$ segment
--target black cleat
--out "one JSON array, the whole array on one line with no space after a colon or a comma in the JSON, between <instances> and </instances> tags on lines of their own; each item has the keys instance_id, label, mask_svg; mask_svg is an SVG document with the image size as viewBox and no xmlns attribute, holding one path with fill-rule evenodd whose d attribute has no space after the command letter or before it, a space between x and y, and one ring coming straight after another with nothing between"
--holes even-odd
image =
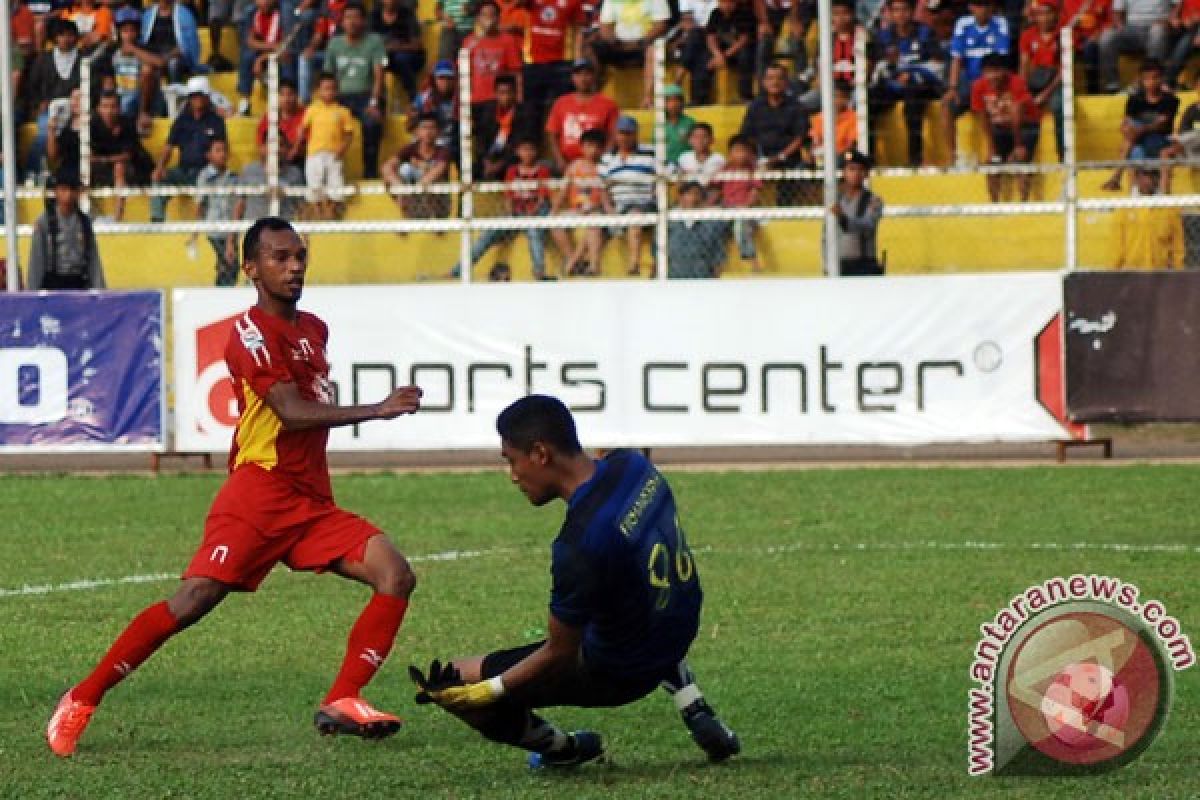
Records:
<instances>
[{"instance_id":1,"label":"black cleat","mask_svg":"<svg viewBox=\"0 0 1200 800\"><path fill-rule=\"evenodd\" d=\"M703 699L699 699L682 712L683 720L696 744L708 755L709 760L715 763L724 761L741 752L741 745L737 735L718 718L713 710Z\"/></svg>"},{"instance_id":2,"label":"black cleat","mask_svg":"<svg viewBox=\"0 0 1200 800\"><path fill-rule=\"evenodd\" d=\"M569 735L570 745L563 751L559 753L531 753L528 760L530 769L553 768L565 768L576 767L599 758L605 754L602 739L598 733L590 731L577 731Z\"/></svg>"}]
</instances>

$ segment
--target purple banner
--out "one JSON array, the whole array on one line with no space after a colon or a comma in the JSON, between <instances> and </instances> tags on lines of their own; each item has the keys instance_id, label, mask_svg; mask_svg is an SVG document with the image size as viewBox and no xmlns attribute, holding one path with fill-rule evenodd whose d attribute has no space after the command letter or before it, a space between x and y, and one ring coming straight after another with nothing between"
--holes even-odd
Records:
<instances>
[{"instance_id":1,"label":"purple banner","mask_svg":"<svg viewBox=\"0 0 1200 800\"><path fill-rule=\"evenodd\" d=\"M97 450L158 451L164 448L162 296L160 292L60 292L0 293L0 450L93 451Z\"/></svg>"}]
</instances>

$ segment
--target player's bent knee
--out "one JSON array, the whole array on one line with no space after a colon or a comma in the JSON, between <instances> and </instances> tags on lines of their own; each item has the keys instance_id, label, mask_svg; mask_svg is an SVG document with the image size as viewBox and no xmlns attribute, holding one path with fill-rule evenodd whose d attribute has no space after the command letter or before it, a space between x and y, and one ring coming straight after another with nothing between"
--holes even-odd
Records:
<instances>
[{"instance_id":1,"label":"player's bent knee","mask_svg":"<svg viewBox=\"0 0 1200 800\"><path fill-rule=\"evenodd\" d=\"M408 561L398 553L393 553L379 570L374 582L374 587L377 592L394 596L408 598L416 588L417 579Z\"/></svg>"},{"instance_id":2,"label":"player's bent knee","mask_svg":"<svg viewBox=\"0 0 1200 800\"><path fill-rule=\"evenodd\" d=\"M168 609L178 622L181 628L189 626L203 617L224 599L229 590L224 584L209 578L189 578L184 581L174 595L168 601Z\"/></svg>"}]
</instances>

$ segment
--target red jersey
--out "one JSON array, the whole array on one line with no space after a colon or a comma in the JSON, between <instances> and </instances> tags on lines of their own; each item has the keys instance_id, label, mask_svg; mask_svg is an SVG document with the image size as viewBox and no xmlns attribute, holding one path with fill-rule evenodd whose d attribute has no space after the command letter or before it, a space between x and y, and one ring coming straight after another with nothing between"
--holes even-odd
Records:
<instances>
[{"instance_id":1,"label":"red jersey","mask_svg":"<svg viewBox=\"0 0 1200 800\"><path fill-rule=\"evenodd\" d=\"M537 216L543 207L549 203L550 197L549 188L544 184L552 178L548 168L540 163L527 168L519 163L508 167L504 178L507 183L537 181L541 184L535 188L510 189L506 191L514 215L524 215Z\"/></svg>"},{"instance_id":2,"label":"red jersey","mask_svg":"<svg viewBox=\"0 0 1200 800\"><path fill-rule=\"evenodd\" d=\"M592 129L604 130L611 140L614 134L616 123L620 112L615 102L606 96L597 93L586 99L574 92L559 97L552 106L546 124L546 132L554 136L563 159L569 163L581 157L580 139L585 131Z\"/></svg>"},{"instance_id":3,"label":"red jersey","mask_svg":"<svg viewBox=\"0 0 1200 800\"><path fill-rule=\"evenodd\" d=\"M1059 54L1060 46L1058 30L1045 34L1034 28L1028 28L1022 32L1019 43L1019 51L1022 56L1029 59L1031 65L1036 68L1041 67L1045 68L1058 69L1061 63Z\"/></svg>"},{"instance_id":4,"label":"red jersey","mask_svg":"<svg viewBox=\"0 0 1200 800\"><path fill-rule=\"evenodd\" d=\"M252 19L252 31L255 36L266 44L274 45L279 43L281 36L281 18L279 10L275 9L265 14L262 10L256 11Z\"/></svg>"},{"instance_id":5,"label":"red jersey","mask_svg":"<svg viewBox=\"0 0 1200 800\"><path fill-rule=\"evenodd\" d=\"M302 128L305 110L305 106L300 105L292 116L284 116L281 111L279 119L279 128L281 139L280 146L290 146L300 139L302 135ZM265 146L267 137L268 125L268 114L263 114L257 129L257 144L261 147Z\"/></svg>"},{"instance_id":6,"label":"red jersey","mask_svg":"<svg viewBox=\"0 0 1200 800\"><path fill-rule=\"evenodd\" d=\"M481 37L471 33L463 45L470 55L471 103L480 103L495 99L495 80L498 75L505 73L520 73L523 63L518 45L513 37L505 34Z\"/></svg>"},{"instance_id":7,"label":"red jersey","mask_svg":"<svg viewBox=\"0 0 1200 800\"><path fill-rule=\"evenodd\" d=\"M256 307L251 308L236 321L224 354L240 412L229 457L230 473L250 463L281 478L298 493L333 502L326 457L327 427L285 432L279 418L264 400L276 383L293 382L304 399L327 404L334 404L334 390L328 379L329 369L325 349L329 333L326 324L313 314L299 312L294 323L269 314Z\"/></svg>"},{"instance_id":8,"label":"red jersey","mask_svg":"<svg viewBox=\"0 0 1200 800\"><path fill-rule=\"evenodd\" d=\"M855 34L834 34L833 69L835 81L853 84L856 76L855 53Z\"/></svg>"},{"instance_id":9,"label":"red jersey","mask_svg":"<svg viewBox=\"0 0 1200 800\"><path fill-rule=\"evenodd\" d=\"M566 50L567 34L571 27L584 25L587 17L582 0L531 0L529 8L530 25L527 30L525 44L529 62L535 64L544 64L567 60Z\"/></svg>"},{"instance_id":10,"label":"red jersey","mask_svg":"<svg viewBox=\"0 0 1200 800\"><path fill-rule=\"evenodd\" d=\"M1020 76L1010 74L1007 84L998 90L983 76L973 83L971 90L971 108L974 112L986 114L993 127L1004 127L1012 124L1019 110L1021 121L1026 123L1037 122L1041 112L1034 103L1025 82Z\"/></svg>"},{"instance_id":11,"label":"red jersey","mask_svg":"<svg viewBox=\"0 0 1200 800\"><path fill-rule=\"evenodd\" d=\"M1181 21L1184 26L1190 26L1200 22L1200 0L1181 0L1179 7L1179 13Z\"/></svg>"}]
</instances>

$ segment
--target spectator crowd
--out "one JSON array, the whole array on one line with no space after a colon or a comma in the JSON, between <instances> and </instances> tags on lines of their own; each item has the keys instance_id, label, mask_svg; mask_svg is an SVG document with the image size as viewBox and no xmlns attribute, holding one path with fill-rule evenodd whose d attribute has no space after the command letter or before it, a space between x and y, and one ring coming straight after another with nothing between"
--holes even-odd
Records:
<instances>
[{"instance_id":1,"label":"spectator crowd","mask_svg":"<svg viewBox=\"0 0 1200 800\"><path fill-rule=\"evenodd\" d=\"M431 24L421 22L412 0L145 0L13 0L11 29L18 118L37 130L21 161L24 180L37 186L53 170L73 186L81 171L80 108L88 105L88 179L91 187L170 186L199 188L201 219L234 220L262 213L267 197L229 193L234 188L264 185L269 121L263 113L256 129L256 152L231 152L226 122L251 113L273 56L279 64L279 183L289 190L284 213L334 219L345 213L347 154L359 148L364 179L384 182L405 218L443 218L453 213L453 196L439 186L470 170L473 180L503 185L504 212L514 216L652 214L660 203L652 132L601 90L617 68L640 69L639 106L653 106L654 45L664 41L672 82L666 89L666 168L674 181L670 201L686 208L748 209L760 205L814 203L819 196L811 179L758 174L819 166L824 127L814 66L823 46L831 48L835 77L835 151L864 172L878 141L858 141L858 113L868 114L874 132L897 107L906 130L904 159L911 166L931 165L930 137L923 132L929 108L936 103L947 162L965 164L972 158L955 136L960 115L975 117L986 163L1013 164L1033 161L1045 115L1055 120L1055 151L1063 156L1063 82L1059 30L1071 26L1089 92L1119 91L1118 56L1143 56L1139 80L1128 92L1119 158L1194 157L1200 150L1195 106L1176 124L1188 60L1200 41L1199 0L833 0L831 41L819 42L813 0L440 0ZM561 274L595 274L608 239L622 241L628 275L646 274L644 225L534 229L525 233L536 276L548 279L545 238L561 253ZM722 257L691 258L697 276L719 275L727 238L750 270L761 270L754 216L741 213L733 221L671 225L672 246ZM723 142L687 108L723 98L746 108L735 135ZM850 200L831 209L845 240L860 196L867 218L883 203L859 182ZM470 152L463 152L457 66L460 51L470 63ZM237 277L231 237L213 236L219 283ZM873 237L853 228L858 271L874 272ZM402 113L408 142L396 152L381 152L390 121ZM162 151L149 154L143 143L157 117L171 119ZM210 77L236 71L236 98L214 91ZM513 232L489 231L478 237L474 261ZM867 74L867 109L855 109L854 80ZM169 197L154 197L150 221L164 221ZM90 98L81 98L81 63L91 63ZM237 39L236 59L221 55L225 36ZM211 56L201 60L200 26L207 27ZM866 63L857 63L859 33L867 39ZM1169 170L1163 169L1154 190L1169 189ZM127 203L119 197L111 215L122 220ZM999 179L988 176L988 192L999 197ZM1018 181L1021 198L1029 196L1028 176ZM1121 188L1121 170L1105 186Z\"/></svg>"}]
</instances>

